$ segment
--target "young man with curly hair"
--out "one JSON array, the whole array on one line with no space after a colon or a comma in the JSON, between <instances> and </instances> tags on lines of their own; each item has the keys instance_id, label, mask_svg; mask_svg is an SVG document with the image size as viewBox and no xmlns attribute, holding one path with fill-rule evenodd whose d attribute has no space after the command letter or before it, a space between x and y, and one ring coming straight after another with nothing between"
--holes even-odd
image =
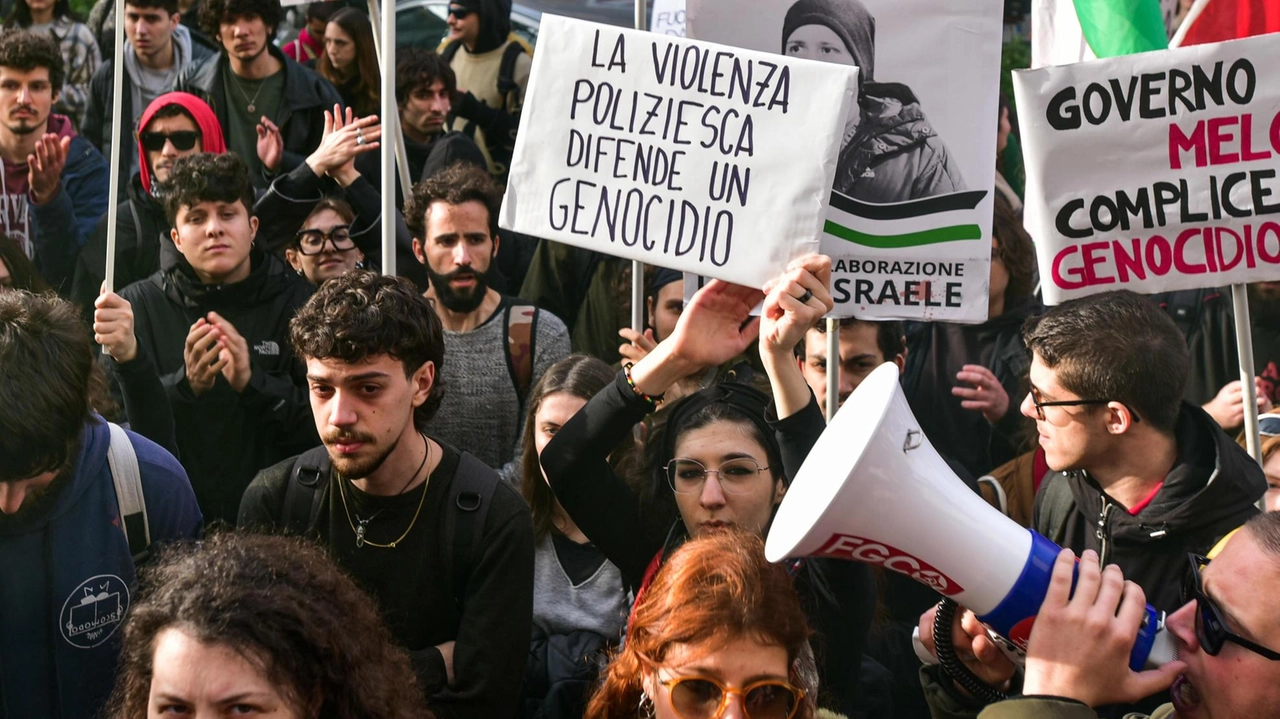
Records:
<instances>
[{"instance_id":1,"label":"young man with curly hair","mask_svg":"<svg viewBox=\"0 0 1280 719\"><path fill-rule=\"evenodd\" d=\"M245 492L239 515L240 527L307 534L318 539L353 577L375 596L396 640L407 650L431 708L442 719L511 717L521 693L532 620L533 574L533 531L529 509L519 494L480 459L426 433L446 394L440 377L446 349L441 321L430 303L409 281L357 269L326 282L290 323L292 351L305 361L312 411L324 447L263 470Z\"/></svg>"},{"instance_id":2,"label":"young man with curly hair","mask_svg":"<svg viewBox=\"0 0 1280 719\"><path fill-rule=\"evenodd\" d=\"M328 81L284 55L272 42L283 13L279 0L201 0L200 28L221 44L223 51L185 69L172 89L198 95L214 109L226 137L228 149L245 159L256 187L266 188L274 177L300 166L307 155L320 145L324 128L324 111L342 103L338 92Z\"/></svg>"},{"instance_id":3,"label":"young man with curly hair","mask_svg":"<svg viewBox=\"0 0 1280 719\"><path fill-rule=\"evenodd\" d=\"M435 434L476 455L508 476L517 476L526 396L543 372L570 353L567 327L555 315L497 292L491 285L500 244L497 223L502 190L487 172L470 164L456 163L416 186L406 209L406 221L414 235L413 251L431 280L426 294L434 303L444 325L446 362L440 373L453 387L431 429Z\"/></svg>"},{"instance_id":4,"label":"young man with curly hair","mask_svg":"<svg viewBox=\"0 0 1280 719\"><path fill-rule=\"evenodd\" d=\"M65 81L64 63L57 42L47 35L18 31L0 36L0 194L4 194L0 209L0 231L18 243L33 260L46 281L56 289L63 289L72 274L77 254L107 208L109 179L107 164L95 148L76 134L70 118L51 112Z\"/></svg>"},{"instance_id":5,"label":"young man with curly hair","mask_svg":"<svg viewBox=\"0 0 1280 719\"><path fill-rule=\"evenodd\" d=\"M244 163L233 154L204 154L182 157L171 167L165 204L173 242L182 257L175 266L96 301L99 316L108 311L122 327L104 347L109 355L108 369L118 382L129 383L149 372L159 375L172 410L178 449L206 518L233 521L244 489L258 470L315 443L303 372L286 342L288 322L312 293L312 286L254 243L259 220L252 215L253 190ZM131 420L147 407L129 409Z\"/></svg>"}]
</instances>

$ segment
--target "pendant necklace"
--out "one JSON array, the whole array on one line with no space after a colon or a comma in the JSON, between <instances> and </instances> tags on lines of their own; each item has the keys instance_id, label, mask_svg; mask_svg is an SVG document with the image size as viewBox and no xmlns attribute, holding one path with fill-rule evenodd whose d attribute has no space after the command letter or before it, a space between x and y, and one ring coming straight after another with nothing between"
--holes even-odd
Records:
<instances>
[{"instance_id":1,"label":"pendant necklace","mask_svg":"<svg viewBox=\"0 0 1280 719\"><path fill-rule=\"evenodd\" d=\"M251 99L243 88L238 77L232 71L230 75L235 86L247 103L246 109L248 113L252 115L256 109L256 100L262 91L266 84L266 78L262 79L258 88Z\"/></svg>"},{"instance_id":2,"label":"pendant necklace","mask_svg":"<svg viewBox=\"0 0 1280 719\"><path fill-rule=\"evenodd\" d=\"M362 548L367 545L378 548L394 548L406 538L415 525L425 500L430 473L424 481L423 493L416 511L409 525L401 536L388 544L379 544L365 538L368 525L389 507L384 507L366 519L360 518L358 514L354 514L354 520L343 488L347 481L340 477L339 493L343 502L344 512L355 535L355 543L357 548ZM431 454L430 445L425 434L421 434L424 441L424 457L418 469L411 475L410 479L396 496L404 494L412 484L418 475L427 464Z\"/></svg>"}]
</instances>

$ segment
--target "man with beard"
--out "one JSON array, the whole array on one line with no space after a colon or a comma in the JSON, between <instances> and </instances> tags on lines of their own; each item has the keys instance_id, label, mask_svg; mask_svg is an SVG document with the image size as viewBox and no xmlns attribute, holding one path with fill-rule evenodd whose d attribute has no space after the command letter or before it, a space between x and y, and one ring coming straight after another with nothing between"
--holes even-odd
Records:
<instances>
[{"instance_id":1,"label":"man with beard","mask_svg":"<svg viewBox=\"0 0 1280 719\"><path fill-rule=\"evenodd\" d=\"M108 424L95 412L95 357L97 349L72 305L53 296L0 291L0 440L0 642L0 715L8 717L59 717L81 719L98 716L112 688L123 620L136 584L134 556L152 542L198 537L203 521L184 470L168 452L141 436ZM130 451L143 513L130 510L112 480L129 483L123 468Z\"/></svg>"},{"instance_id":2,"label":"man with beard","mask_svg":"<svg viewBox=\"0 0 1280 719\"><path fill-rule=\"evenodd\" d=\"M433 301L444 325L446 361L440 375L452 387L431 427L435 435L473 453L494 468L502 468L504 475L516 476L527 393L546 369L570 353L567 327L556 316L503 295L490 287L490 272L499 248L497 218L501 200L501 187L482 169L459 162L417 185L404 213L414 235L413 250L431 280L425 296Z\"/></svg>"},{"instance_id":3,"label":"man with beard","mask_svg":"<svg viewBox=\"0 0 1280 719\"><path fill-rule=\"evenodd\" d=\"M303 163L306 156L320 145L324 130L324 111L342 103L338 92L327 80L285 56L273 42L282 11L279 0L201 0L200 27L222 45L222 52L185 69L173 89L195 94L213 107L225 134L229 151L238 154L249 166L255 187L265 189L276 175L289 172Z\"/></svg>"},{"instance_id":4,"label":"man with beard","mask_svg":"<svg viewBox=\"0 0 1280 719\"><path fill-rule=\"evenodd\" d=\"M108 166L96 149L76 133L69 118L51 112L65 78L63 59L56 41L46 34L15 32L0 37L0 192L3 196L0 230L31 256L47 283L59 290L71 277L79 250L107 208L109 181Z\"/></svg>"},{"instance_id":5,"label":"man with beard","mask_svg":"<svg viewBox=\"0 0 1280 719\"><path fill-rule=\"evenodd\" d=\"M305 361L315 425L325 446L261 471L242 497L239 526L270 531L292 531L318 538L347 572L372 594L398 643L407 650L432 712L445 719L511 717L518 704L532 625L534 531L529 510L520 495L474 456L425 434L430 422L442 405L441 364L446 353L441 322L431 304L407 280L356 270L326 282L290 323L291 350Z\"/></svg>"}]
</instances>

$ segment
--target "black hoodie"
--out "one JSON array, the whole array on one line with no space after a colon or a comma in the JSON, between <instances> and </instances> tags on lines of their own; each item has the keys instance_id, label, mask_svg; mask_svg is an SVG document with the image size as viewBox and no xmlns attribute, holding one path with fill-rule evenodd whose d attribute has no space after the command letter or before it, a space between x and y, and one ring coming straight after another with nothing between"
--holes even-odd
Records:
<instances>
[{"instance_id":1,"label":"black hoodie","mask_svg":"<svg viewBox=\"0 0 1280 719\"><path fill-rule=\"evenodd\" d=\"M1255 505L1268 486L1260 466L1200 408L1184 402L1175 429L1179 456L1154 498L1134 516L1104 493L1086 471L1048 474L1036 498L1034 528L1077 554L1088 548L1097 551L1103 563L1119 565L1125 577L1143 587L1148 603L1168 613L1182 606L1181 593L1188 566L1187 553L1206 554L1222 537L1259 512ZM1057 532L1049 518L1054 514L1046 504L1048 483L1066 481L1074 502Z\"/></svg>"},{"instance_id":2,"label":"black hoodie","mask_svg":"<svg viewBox=\"0 0 1280 719\"><path fill-rule=\"evenodd\" d=\"M120 292L133 306L140 361L151 362L163 384L173 411L178 446L205 519L235 521L243 491L259 470L318 444L308 399L303 366L291 353L287 324L315 289L279 260L255 247L251 254L252 269L248 278L236 284L203 285L185 261L173 269L163 270ZM212 388L196 398L185 377L184 344L192 324L214 310L236 327L249 346L253 371L245 391L238 393L220 376ZM114 381L129 381L123 374L112 371Z\"/></svg>"}]
</instances>

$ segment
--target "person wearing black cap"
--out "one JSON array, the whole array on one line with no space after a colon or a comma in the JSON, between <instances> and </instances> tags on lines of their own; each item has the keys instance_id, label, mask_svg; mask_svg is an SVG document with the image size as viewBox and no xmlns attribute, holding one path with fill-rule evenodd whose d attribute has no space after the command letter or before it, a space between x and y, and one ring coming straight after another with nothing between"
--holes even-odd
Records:
<instances>
[{"instance_id":1,"label":"person wearing black cap","mask_svg":"<svg viewBox=\"0 0 1280 719\"><path fill-rule=\"evenodd\" d=\"M812 255L795 261L789 271L771 283L769 294L715 280L696 293L671 333L640 361L629 364L553 435L541 454L541 465L557 500L580 530L618 568L627 587L641 594L663 561L689 538L735 529L765 536L786 488L826 423L791 354L809 326L833 307L828 287L831 269L830 258ZM833 560L787 562L816 635L812 644L823 689L817 705L860 717L858 694L862 649L876 602L870 570L864 565ZM745 351L758 337L775 400L741 381L723 381L673 402L647 439L647 470L637 494L609 467L608 454L658 405L675 382L721 364ZM755 320L749 312L764 299L762 316Z\"/></svg>"},{"instance_id":2,"label":"person wearing black cap","mask_svg":"<svg viewBox=\"0 0 1280 719\"><path fill-rule=\"evenodd\" d=\"M787 55L859 67L858 112L850 112L838 161L834 190L859 200L876 203L898 202L965 190L965 185L956 162L925 116L917 98L906 84L875 81L875 19L860 0L797 0L786 13L782 35L782 52Z\"/></svg>"},{"instance_id":3,"label":"person wearing black cap","mask_svg":"<svg viewBox=\"0 0 1280 719\"><path fill-rule=\"evenodd\" d=\"M439 50L456 74L459 98L454 105L449 129L461 131L472 137L485 153L492 174L505 181L515 143L515 136L531 69L531 48L520 38L511 32L511 0L458 0L449 4L448 24L451 31Z\"/></svg>"}]
</instances>

